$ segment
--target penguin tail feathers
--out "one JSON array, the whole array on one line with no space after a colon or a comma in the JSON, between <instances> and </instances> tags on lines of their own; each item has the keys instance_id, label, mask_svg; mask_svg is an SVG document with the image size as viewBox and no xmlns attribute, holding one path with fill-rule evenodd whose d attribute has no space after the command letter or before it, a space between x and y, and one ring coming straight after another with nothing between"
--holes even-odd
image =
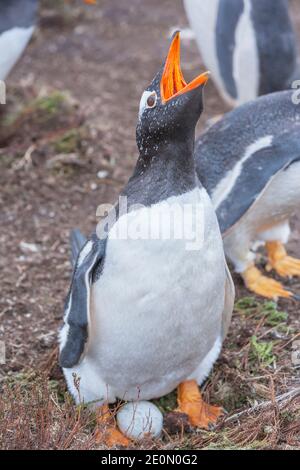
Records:
<instances>
[{"instance_id":1,"label":"penguin tail feathers","mask_svg":"<svg viewBox=\"0 0 300 470\"><path fill-rule=\"evenodd\" d=\"M79 253L82 248L83 247L87 240L85 236L83 235L79 229L76 229L72 230L70 235L71 253L71 259L72 265L74 268Z\"/></svg>"}]
</instances>

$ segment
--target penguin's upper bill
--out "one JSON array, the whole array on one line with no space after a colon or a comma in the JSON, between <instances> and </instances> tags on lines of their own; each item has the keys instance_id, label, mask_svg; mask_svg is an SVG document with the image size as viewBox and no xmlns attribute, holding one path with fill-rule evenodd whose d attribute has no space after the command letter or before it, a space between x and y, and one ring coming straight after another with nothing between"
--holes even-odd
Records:
<instances>
[{"instance_id":1,"label":"penguin's upper bill","mask_svg":"<svg viewBox=\"0 0 300 470\"><path fill-rule=\"evenodd\" d=\"M171 99L194 89L201 85L205 85L209 78L210 72L205 72L197 77L188 84L186 82L181 71L180 58L180 33L176 32L172 41L165 64L161 81L160 86L161 102L165 103Z\"/></svg>"}]
</instances>

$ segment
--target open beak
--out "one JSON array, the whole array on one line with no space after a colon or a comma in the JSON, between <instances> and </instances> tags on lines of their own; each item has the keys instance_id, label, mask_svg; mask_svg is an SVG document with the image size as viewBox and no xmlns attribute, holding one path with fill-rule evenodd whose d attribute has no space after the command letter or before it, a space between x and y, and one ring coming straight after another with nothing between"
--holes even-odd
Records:
<instances>
[{"instance_id":1,"label":"open beak","mask_svg":"<svg viewBox=\"0 0 300 470\"><path fill-rule=\"evenodd\" d=\"M162 102L165 103L171 99L194 89L206 83L209 78L210 72L205 72L197 77L188 84L186 82L181 71L180 58L180 34L178 31L174 37L171 44L166 61L160 85L161 97Z\"/></svg>"}]
</instances>

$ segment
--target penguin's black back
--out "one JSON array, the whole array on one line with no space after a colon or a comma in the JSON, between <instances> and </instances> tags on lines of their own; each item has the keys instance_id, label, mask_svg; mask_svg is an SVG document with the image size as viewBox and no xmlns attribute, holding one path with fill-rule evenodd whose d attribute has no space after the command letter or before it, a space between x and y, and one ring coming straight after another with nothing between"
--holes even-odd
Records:
<instances>
[{"instance_id":1,"label":"penguin's black back","mask_svg":"<svg viewBox=\"0 0 300 470\"><path fill-rule=\"evenodd\" d=\"M282 90L288 88L290 79L295 71L297 51L296 48L296 38L289 15L288 4L288 0L251 0L252 4L252 9L251 13L256 35L257 46L259 54L260 82L259 94L262 95Z\"/></svg>"},{"instance_id":2,"label":"penguin's black back","mask_svg":"<svg viewBox=\"0 0 300 470\"><path fill-rule=\"evenodd\" d=\"M197 140L195 150L196 171L203 185L212 197L216 189L226 178L232 172L237 171L232 189L216 210L221 229L223 233L236 223L252 205L273 177L281 170L300 159L300 105L294 104L295 91L283 91L264 96L242 106L227 114L223 119L213 126ZM251 153L247 159L247 152ZM267 143L264 147L264 138ZM268 145L268 139L272 142ZM257 151L255 147L258 142Z\"/></svg>"},{"instance_id":3,"label":"penguin's black back","mask_svg":"<svg viewBox=\"0 0 300 470\"><path fill-rule=\"evenodd\" d=\"M250 16L255 38L258 56L259 76L259 84L258 94L262 95L282 90L288 89L293 76L296 71L296 59L297 55L296 36L290 18L288 0L250 0L251 11ZM234 58L235 50L238 46L237 39L237 28L242 16L245 12L245 0L219 0L216 27L216 50L220 71L227 93L234 99L238 98L237 86L234 74Z\"/></svg>"}]
</instances>

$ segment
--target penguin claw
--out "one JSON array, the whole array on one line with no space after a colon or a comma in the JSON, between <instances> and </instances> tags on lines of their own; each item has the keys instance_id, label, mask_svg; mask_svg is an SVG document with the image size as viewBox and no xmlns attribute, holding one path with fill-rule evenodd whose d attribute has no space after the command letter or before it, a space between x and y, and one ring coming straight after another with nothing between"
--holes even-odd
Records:
<instances>
[{"instance_id":1,"label":"penguin claw","mask_svg":"<svg viewBox=\"0 0 300 470\"><path fill-rule=\"evenodd\" d=\"M284 298L293 298L294 294L290 291L285 289L281 283L272 279L270 279L263 275L255 266L251 266L242 274L246 287L251 291L260 296L271 299L276 300L281 297Z\"/></svg>"}]
</instances>

